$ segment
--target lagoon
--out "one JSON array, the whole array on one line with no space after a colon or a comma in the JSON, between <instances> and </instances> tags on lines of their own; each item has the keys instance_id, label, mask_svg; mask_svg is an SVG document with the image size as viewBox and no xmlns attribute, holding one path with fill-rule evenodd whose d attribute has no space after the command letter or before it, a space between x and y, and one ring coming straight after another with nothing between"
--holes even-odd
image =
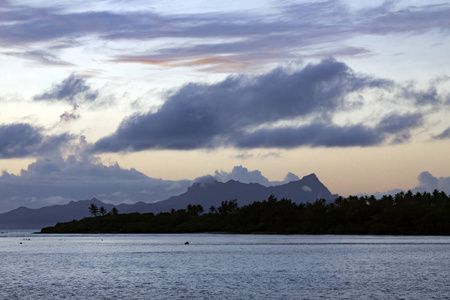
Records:
<instances>
[{"instance_id":1,"label":"lagoon","mask_svg":"<svg viewBox=\"0 0 450 300\"><path fill-rule=\"evenodd\" d=\"M32 232L3 230L0 234L0 299L335 299L445 299L450 297L450 286L447 281L450 274L450 237L365 236L309 235L242 235L206 234L78 235L63 234L59 235L31 234Z\"/></svg>"}]
</instances>

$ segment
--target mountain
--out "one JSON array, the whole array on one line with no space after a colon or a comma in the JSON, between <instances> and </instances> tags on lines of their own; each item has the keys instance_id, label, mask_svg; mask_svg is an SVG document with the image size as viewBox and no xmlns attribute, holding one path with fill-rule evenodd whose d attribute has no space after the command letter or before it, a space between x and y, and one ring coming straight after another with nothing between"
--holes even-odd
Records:
<instances>
[{"instance_id":1,"label":"mountain","mask_svg":"<svg viewBox=\"0 0 450 300\"><path fill-rule=\"evenodd\" d=\"M5 229L37 229L48 226L52 226L59 222L65 222L73 220L78 220L90 216L89 214L88 207L92 204L99 206L97 207L104 206L109 211L114 205L105 204L95 198L92 199L88 200L72 201L65 205L57 205L44 207L37 209L32 209L24 207L20 207L6 213L0 214L0 228Z\"/></svg>"},{"instance_id":2,"label":"mountain","mask_svg":"<svg viewBox=\"0 0 450 300\"><path fill-rule=\"evenodd\" d=\"M188 204L202 205L207 212L211 206L219 207L222 201L237 199L239 206L247 205L257 201L262 201L273 195L279 199L286 198L298 203L313 202L318 199L324 199L331 203L338 196L332 194L319 180L315 174L311 174L297 181L293 181L283 185L266 187L256 183L243 183L232 180L224 183L211 179L195 183L183 194L171 197L166 200L154 203L139 202L135 204L121 204L116 207L120 213L130 213L135 212L144 213L151 212L156 213L178 209L185 209ZM22 207L0 215L0 228L39 228L54 225L58 222L65 222L89 216L88 207L93 203L99 207L103 206L109 211L113 206L94 199L72 202L66 205L58 205L45 207L38 209L31 209Z\"/></svg>"},{"instance_id":3,"label":"mountain","mask_svg":"<svg viewBox=\"0 0 450 300\"><path fill-rule=\"evenodd\" d=\"M120 205L117 207L121 213L136 212L152 212L156 213L173 209L184 209L189 204L202 205L206 211L212 206L219 207L222 201L237 199L239 205L242 206L250 204L256 201L262 201L273 195L280 199L286 198L298 203L314 202L315 200L323 198L329 202L334 200L338 196L332 194L319 180L315 174L311 174L297 181L293 181L283 185L266 187L256 183L251 183L247 184L232 180L222 183L215 180L195 183L184 193L177 196L173 196L166 200L150 204L146 204L141 202L133 205Z\"/></svg>"}]
</instances>

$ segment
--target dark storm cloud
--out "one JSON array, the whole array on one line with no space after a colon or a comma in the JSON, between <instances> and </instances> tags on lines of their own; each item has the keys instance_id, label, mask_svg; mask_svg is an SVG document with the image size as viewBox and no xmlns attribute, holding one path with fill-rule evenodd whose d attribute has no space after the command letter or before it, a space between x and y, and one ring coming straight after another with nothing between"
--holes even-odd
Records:
<instances>
[{"instance_id":1,"label":"dark storm cloud","mask_svg":"<svg viewBox=\"0 0 450 300\"><path fill-rule=\"evenodd\" d=\"M19 158L33 156L39 156L54 152L70 140L72 138L67 135L47 136L43 135L40 129L33 127L28 124L19 123L17 124L0 125L0 158Z\"/></svg>"},{"instance_id":2,"label":"dark storm cloud","mask_svg":"<svg viewBox=\"0 0 450 300\"><path fill-rule=\"evenodd\" d=\"M446 139L450 139L450 127L449 127L446 129L441 133L435 136L432 137L435 139L441 140Z\"/></svg>"},{"instance_id":3,"label":"dark storm cloud","mask_svg":"<svg viewBox=\"0 0 450 300\"><path fill-rule=\"evenodd\" d=\"M414 100L417 105L435 105L442 104L446 101L438 93L438 91L436 87L432 85L425 90L418 90L414 88L414 83L409 83L403 87L400 94L401 96L409 99Z\"/></svg>"},{"instance_id":4,"label":"dark storm cloud","mask_svg":"<svg viewBox=\"0 0 450 300\"><path fill-rule=\"evenodd\" d=\"M221 82L211 85L189 84L171 94L158 111L133 116L124 120L114 134L98 141L95 145L95 150L101 152L136 151L148 149L182 149L213 148L223 146L251 147L245 139L253 135L253 139L262 133L277 132L278 146L291 147L307 144L314 146L338 146L371 145L379 143L383 140L362 126L346 127L340 128L343 132L337 134L338 129L332 125L327 126L319 124L310 125L314 128L295 128L260 130L251 134L252 129L265 124L310 116L328 117L338 110L345 110L349 107L345 100L349 94L369 88L389 88L394 84L390 81L377 79L355 73L345 64L329 59L315 65L311 64L296 72L288 72L280 68L259 76L231 76ZM311 130L323 132L322 141L312 142L309 134ZM296 134L304 135L307 141L289 140ZM390 120L385 133L396 125ZM337 140L340 135L342 140Z\"/></svg>"},{"instance_id":5,"label":"dark storm cloud","mask_svg":"<svg viewBox=\"0 0 450 300\"><path fill-rule=\"evenodd\" d=\"M393 137L393 143L399 143L407 141L410 137L410 130L416 128L422 124L422 115L418 114L411 114L401 115L393 114L386 117L375 127L368 127L362 124L343 126L321 123L314 123L299 127L295 127L267 129L258 130L254 132L237 135L234 145L240 148L264 148L268 147L287 148L291 148L303 146L320 147L335 147L372 146L380 144L388 140L389 137Z\"/></svg>"},{"instance_id":6,"label":"dark storm cloud","mask_svg":"<svg viewBox=\"0 0 450 300\"><path fill-rule=\"evenodd\" d=\"M381 121L377 127L380 132L391 134L399 133L412 128L415 128L422 124L422 115L418 113L414 114L408 114L404 115L392 114L384 117Z\"/></svg>"},{"instance_id":7,"label":"dark storm cloud","mask_svg":"<svg viewBox=\"0 0 450 300\"><path fill-rule=\"evenodd\" d=\"M68 78L64 79L60 84L56 84L49 90L40 95L35 96L33 100L40 101L61 101L70 103L75 104L79 101L92 102L96 100L98 96L98 91L94 90L86 83L86 79L71 74Z\"/></svg>"},{"instance_id":8,"label":"dark storm cloud","mask_svg":"<svg viewBox=\"0 0 450 300\"><path fill-rule=\"evenodd\" d=\"M384 140L384 136L373 130L362 125L346 126L327 125L319 123L320 124L312 124L296 128L287 128L264 129L237 137L235 143L238 148L265 148L269 147L286 148L293 148L302 146L321 147L340 147L363 146L370 146L379 144Z\"/></svg>"},{"instance_id":9,"label":"dark storm cloud","mask_svg":"<svg viewBox=\"0 0 450 300\"><path fill-rule=\"evenodd\" d=\"M151 49L142 53L131 52L115 57L114 62L152 62L156 60L179 59L188 59L193 60L208 56L226 56L234 64L245 61L270 59L293 58L299 54L299 50L318 45L327 45L327 52L337 55L351 55L352 51L342 51L342 47L337 45L335 50L328 46L334 42L341 42L359 35L410 34L419 34L435 29L447 32L450 27L450 4L428 5L396 9L394 1L388 1L381 5L362 10L352 11L339 1L330 0L321 2L289 4L278 4L268 13L256 15L252 12L162 15L147 11L133 12L128 11L120 12L95 11L74 13L52 8L35 8L10 4L4 1L0 3L0 20L0 45L9 47L26 45L32 43L50 42L49 49L68 40L72 41L66 47L76 40L91 36L101 40L154 40L160 38L196 38L199 42L194 45L186 43L172 47L163 47L157 50ZM32 54L36 59L58 62L58 58L44 55ZM366 49L358 49L355 55L371 51Z\"/></svg>"}]
</instances>

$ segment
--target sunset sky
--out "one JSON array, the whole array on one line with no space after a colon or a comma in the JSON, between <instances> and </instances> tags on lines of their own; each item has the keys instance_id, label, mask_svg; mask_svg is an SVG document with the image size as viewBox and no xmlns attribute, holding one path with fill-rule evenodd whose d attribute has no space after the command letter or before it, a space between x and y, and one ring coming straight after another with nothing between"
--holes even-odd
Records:
<instances>
[{"instance_id":1,"label":"sunset sky","mask_svg":"<svg viewBox=\"0 0 450 300\"><path fill-rule=\"evenodd\" d=\"M313 173L334 193L342 195L384 192L397 189L440 189L450 193L450 4L446 1L233 1L208 1L118 0L84 1L0 0L0 168L0 213L21 206L36 207L95 197L109 203L163 200L171 195L183 192L197 178L212 174L222 181L232 178L269 184L292 180Z\"/></svg>"}]
</instances>

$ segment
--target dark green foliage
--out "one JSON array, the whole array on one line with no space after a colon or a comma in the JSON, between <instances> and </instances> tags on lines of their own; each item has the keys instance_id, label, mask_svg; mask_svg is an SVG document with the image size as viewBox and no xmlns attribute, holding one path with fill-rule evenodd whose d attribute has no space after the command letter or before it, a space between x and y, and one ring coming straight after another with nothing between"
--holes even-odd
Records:
<instances>
[{"instance_id":1,"label":"dark green foliage","mask_svg":"<svg viewBox=\"0 0 450 300\"><path fill-rule=\"evenodd\" d=\"M200 205L193 205L189 204L187 207L187 213L194 216L197 216L203 213L204 211L203 207Z\"/></svg>"},{"instance_id":2,"label":"dark green foliage","mask_svg":"<svg viewBox=\"0 0 450 300\"><path fill-rule=\"evenodd\" d=\"M205 213L202 205L188 205L186 209L156 214L119 214L115 211L100 217L86 218L82 220L56 224L55 226L42 229L41 233L184 233L207 232L248 233L311 234L371 234L410 235L450 235L450 198L444 193L436 190L431 194L426 192L414 194L410 191L393 196L385 196L378 200L373 196L351 196L347 198L339 197L332 203L327 204L325 200L318 200L313 203L297 204L287 199L279 200L272 195L266 200L241 207L238 206L237 200L223 201L219 207L209 207L209 213ZM89 211L94 212L90 206Z\"/></svg>"},{"instance_id":3,"label":"dark green foliage","mask_svg":"<svg viewBox=\"0 0 450 300\"><path fill-rule=\"evenodd\" d=\"M239 210L237 201L235 198L234 200L228 201L223 201L221 202L221 206L217 207L219 208L217 209L220 215L224 216L236 213Z\"/></svg>"},{"instance_id":4,"label":"dark green foliage","mask_svg":"<svg viewBox=\"0 0 450 300\"><path fill-rule=\"evenodd\" d=\"M106 210L102 205L99 210L99 213L103 216L107 214L107 211Z\"/></svg>"},{"instance_id":5,"label":"dark green foliage","mask_svg":"<svg viewBox=\"0 0 450 300\"><path fill-rule=\"evenodd\" d=\"M98 207L94 204L92 203L89 207L88 209L91 215L95 217L95 215L96 217L99 211Z\"/></svg>"},{"instance_id":6,"label":"dark green foliage","mask_svg":"<svg viewBox=\"0 0 450 300\"><path fill-rule=\"evenodd\" d=\"M109 213L109 214L113 215L117 215L118 213L118 209L115 207L113 207Z\"/></svg>"}]
</instances>

